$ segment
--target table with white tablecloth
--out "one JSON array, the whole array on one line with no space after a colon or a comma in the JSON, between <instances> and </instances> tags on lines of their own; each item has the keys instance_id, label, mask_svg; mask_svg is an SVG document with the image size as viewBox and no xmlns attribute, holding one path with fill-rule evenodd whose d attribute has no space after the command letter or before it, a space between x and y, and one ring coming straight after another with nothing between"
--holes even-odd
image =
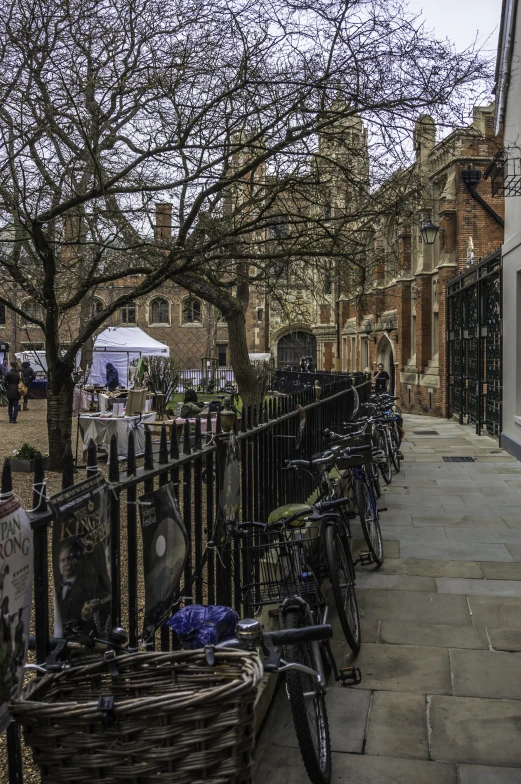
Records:
<instances>
[{"instance_id":1,"label":"table with white tablecloth","mask_svg":"<svg viewBox=\"0 0 521 784\"><path fill-rule=\"evenodd\" d=\"M156 411L140 415L125 417L79 416L79 423L80 432L83 440L83 449L86 450L91 438L98 448L109 452L111 438L114 433L117 437L118 453L119 458L127 457L128 439L128 433L132 429L134 436L134 441L136 454L144 453L145 443L145 434L144 425L153 423L156 419Z\"/></svg>"}]
</instances>

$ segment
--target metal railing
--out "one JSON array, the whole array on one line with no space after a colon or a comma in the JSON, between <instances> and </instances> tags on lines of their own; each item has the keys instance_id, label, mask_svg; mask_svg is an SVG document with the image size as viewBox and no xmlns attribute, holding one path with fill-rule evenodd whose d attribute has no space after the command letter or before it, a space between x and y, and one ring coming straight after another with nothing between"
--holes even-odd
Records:
<instances>
[{"instance_id":1,"label":"metal railing","mask_svg":"<svg viewBox=\"0 0 521 784\"><path fill-rule=\"evenodd\" d=\"M176 426L171 426L169 442L166 427L162 425L159 443L154 447L151 430L147 429L143 466L137 466L132 430L128 439L127 471L121 474L116 437L112 436L108 464L108 479L112 492L110 511L111 548L112 625L127 628L130 649L138 649L140 628L140 582L142 578L137 515L139 496L171 481L174 485L188 535L189 547L180 593L185 603L223 604L233 606L240 612L239 568L235 569L232 550L219 551L208 545L219 508L220 479L219 440L228 437L222 431L218 414L214 434L208 419L206 436L202 436L200 419L196 421L195 432L191 433L188 419L184 424L182 440L178 442ZM240 485L240 519L266 521L271 510L283 504L306 500L315 489L311 475L282 471L285 461L297 455L307 457L323 448L323 431L351 418L356 395L343 379L323 386L320 399L315 400L315 389L307 388L296 394L267 400L263 408L244 411L237 436ZM49 601L49 546L54 518L45 495L46 482L40 459L35 467L33 505L38 511L30 514L34 540L34 632L36 640L36 662L44 662L49 652L51 605ZM23 783L22 758L18 728L12 721L7 731L9 783ZM148 647L170 650L175 643L169 627L163 624ZM74 467L71 449L67 446L62 477L62 488L74 485ZM98 471L96 446L90 441L87 458L87 476ZM6 459L2 476L2 494L14 491L9 463ZM367 396L370 386L366 381L356 389L362 402ZM297 405L304 410L306 421L300 442L296 439L303 419Z\"/></svg>"}]
</instances>

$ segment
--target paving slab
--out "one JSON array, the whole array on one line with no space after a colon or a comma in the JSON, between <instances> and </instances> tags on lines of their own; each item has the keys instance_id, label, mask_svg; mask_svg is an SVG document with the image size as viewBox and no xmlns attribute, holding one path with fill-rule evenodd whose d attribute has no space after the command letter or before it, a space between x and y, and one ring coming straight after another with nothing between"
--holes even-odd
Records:
<instances>
[{"instance_id":1,"label":"paving slab","mask_svg":"<svg viewBox=\"0 0 521 784\"><path fill-rule=\"evenodd\" d=\"M472 624L476 626L510 628L514 628L521 629L521 599L502 597L489 597L469 596L468 602L472 618Z\"/></svg>"},{"instance_id":2,"label":"paving slab","mask_svg":"<svg viewBox=\"0 0 521 784\"><path fill-rule=\"evenodd\" d=\"M479 697L494 699L506 699L521 700L521 655L495 651L469 650L450 650L450 656L454 696Z\"/></svg>"},{"instance_id":3,"label":"paving slab","mask_svg":"<svg viewBox=\"0 0 521 784\"><path fill-rule=\"evenodd\" d=\"M472 543L487 543L513 545L521 545L521 530L517 529L509 529L503 530L499 528L492 528L463 527L452 530L447 530L447 536L450 542L459 543L459 542Z\"/></svg>"},{"instance_id":4,"label":"paving slab","mask_svg":"<svg viewBox=\"0 0 521 784\"><path fill-rule=\"evenodd\" d=\"M330 733L332 751L356 753L362 753L371 696L371 691L361 688L355 689L329 689L326 696L326 702ZM271 707L268 719L262 732L262 740L278 746L293 748L298 748L297 740L289 701L287 697L285 688L280 688Z\"/></svg>"},{"instance_id":5,"label":"paving slab","mask_svg":"<svg viewBox=\"0 0 521 784\"><path fill-rule=\"evenodd\" d=\"M389 558L400 559L400 543L396 540L390 540L383 537L383 544L385 558ZM367 546L365 539L357 538L353 538L352 545L353 556L356 558L360 550L366 550Z\"/></svg>"},{"instance_id":6,"label":"paving slab","mask_svg":"<svg viewBox=\"0 0 521 784\"><path fill-rule=\"evenodd\" d=\"M521 563L491 563L481 562L480 566L483 572L483 576L488 580L521 580Z\"/></svg>"},{"instance_id":7,"label":"paving slab","mask_svg":"<svg viewBox=\"0 0 521 784\"><path fill-rule=\"evenodd\" d=\"M426 714L426 698L422 695L406 693L395 693L382 691L373 693L366 740L365 753L371 755L420 759L429 759L429 750Z\"/></svg>"},{"instance_id":8,"label":"paving slab","mask_svg":"<svg viewBox=\"0 0 521 784\"><path fill-rule=\"evenodd\" d=\"M411 514L413 527L430 527L455 528L472 526L489 529L497 529L506 531L512 528L506 522L501 514L492 515L488 513L478 514L458 514L457 511L444 511L449 508L446 506L440 509L436 515L422 514Z\"/></svg>"},{"instance_id":9,"label":"paving slab","mask_svg":"<svg viewBox=\"0 0 521 784\"><path fill-rule=\"evenodd\" d=\"M451 577L472 578L481 579L484 575L480 563L469 561L420 560L422 559L403 559L405 574L413 576Z\"/></svg>"},{"instance_id":10,"label":"paving slab","mask_svg":"<svg viewBox=\"0 0 521 784\"><path fill-rule=\"evenodd\" d=\"M382 515L381 522L382 532L388 540L398 540L405 543L408 540L418 541L427 543L436 542L447 543L447 535L443 528L435 527L423 527L419 528L394 526L386 528L385 519ZM508 529L508 533L517 533Z\"/></svg>"},{"instance_id":11,"label":"paving slab","mask_svg":"<svg viewBox=\"0 0 521 784\"><path fill-rule=\"evenodd\" d=\"M383 644L364 644L361 649L356 661L362 672L364 688L382 691L403 692L413 692L419 694L452 694L452 687L448 651L440 648L387 645Z\"/></svg>"},{"instance_id":12,"label":"paving slab","mask_svg":"<svg viewBox=\"0 0 521 784\"><path fill-rule=\"evenodd\" d=\"M521 562L521 545L517 544L507 544L507 548L512 557L515 562Z\"/></svg>"},{"instance_id":13,"label":"paving slab","mask_svg":"<svg viewBox=\"0 0 521 784\"><path fill-rule=\"evenodd\" d=\"M457 578L436 578L436 582L438 593L488 596L521 597L521 582L510 580L463 579Z\"/></svg>"},{"instance_id":14,"label":"paving slab","mask_svg":"<svg viewBox=\"0 0 521 784\"><path fill-rule=\"evenodd\" d=\"M423 623L466 625L471 625L471 619L466 598L462 596L441 595L436 593L422 592L413 593L381 590L368 590L360 589L357 594L360 609L365 619L392 620Z\"/></svg>"},{"instance_id":15,"label":"paving slab","mask_svg":"<svg viewBox=\"0 0 521 784\"><path fill-rule=\"evenodd\" d=\"M459 780L460 784L521 784L521 768L515 768L495 767L472 765L462 765L459 769Z\"/></svg>"},{"instance_id":16,"label":"paving slab","mask_svg":"<svg viewBox=\"0 0 521 784\"><path fill-rule=\"evenodd\" d=\"M504 544L464 543L446 542L416 541L410 539L400 541L400 551L403 558L433 559L438 560L444 559L455 560L511 562L518 559L514 558L510 551L512 545L508 547ZM521 561L521 547L518 553Z\"/></svg>"},{"instance_id":17,"label":"paving slab","mask_svg":"<svg viewBox=\"0 0 521 784\"><path fill-rule=\"evenodd\" d=\"M372 590L385 589L395 591L423 591L436 592L436 580L432 577L427 577L386 574L379 572L368 573L357 571L357 588Z\"/></svg>"},{"instance_id":18,"label":"paving slab","mask_svg":"<svg viewBox=\"0 0 521 784\"><path fill-rule=\"evenodd\" d=\"M403 759L352 754L332 754L332 784L457 784L456 766L451 764L419 760ZM256 754L257 762L254 778L254 784L303 784L308 781L299 752L295 749L285 749L281 747L273 747L269 754L265 754L260 758L260 748Z\"/></svg>"},{"instance_id":19,"label":"paving slab","mask_svg":"<svg viewBox=\"0 0 521 784\"><path fill-rule=\"evenodd\" d=\"M497 651L521 652L521 629L499 628L491 627L486 630L493 649Z\"/></svg>"},{"instance_id":20,"label":"paving slab","mask_svg":"<svg viewBox=\"0 0 521 784\"><path fill-rule=\"evenodd\" d=\"M457 697L449 697L434 695L430 701L429 719L431 730L430 737L432 758L452 762L494 766L517 767L521 766L521 747L519 731L521 724L521 702L516 701Z\"/></svg>"},{"instance_id":21,"label":"paving slab","mask_svg":"<svg viewBox=\"0 0 521 784\"><path fill-rule=\"evenodd\" d=\"M383 620L380 624L378 637L381 642L388 644L422 646L449 648L478 649L489 650L489 643L487 633L484 628L468 626L459 626L447 624L425 624Z\"/></svg>"}]
</instances>

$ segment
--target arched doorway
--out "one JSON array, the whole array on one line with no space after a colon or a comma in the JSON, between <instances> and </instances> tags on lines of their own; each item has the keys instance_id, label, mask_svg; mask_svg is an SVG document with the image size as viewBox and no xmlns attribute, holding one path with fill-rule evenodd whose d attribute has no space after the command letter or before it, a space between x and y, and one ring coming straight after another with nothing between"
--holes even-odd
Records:
<instances>
[{"instance_id":1,"label":"arched doorway","mask_svg":"<svg viewBox=\"0 0 521 784\"><path fill-rule=\"evenodd\" d=\"M385 336L381 338L381 339L378 345L377 352L377 363L383 363L384 369L388 372L390 377L389 392L394 395L395 385L395 369L393 348L390 340Z\"/></svg>"},{"instance_id":2,"label":"arched doorway","mask_svg":"<svg viewBox=\"0 0 521 784\"><path fill-rule=\"evenodd\" d=\"M300 361L302 357L312 357L313 367L316 368L317 352L317 348L316 337L310 333L300 331L285 335L279 339L277 346L277 364L279 368L293 368L298 369Z\"/></svg>"}]
</instances>

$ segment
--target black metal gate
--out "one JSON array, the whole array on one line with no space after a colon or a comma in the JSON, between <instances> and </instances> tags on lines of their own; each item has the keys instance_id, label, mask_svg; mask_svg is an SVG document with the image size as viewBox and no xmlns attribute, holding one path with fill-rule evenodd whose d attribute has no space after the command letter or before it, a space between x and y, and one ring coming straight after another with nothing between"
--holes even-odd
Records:
<instances>
[{"instance_id":1,"label":"black metal gate","mask_svg":"<svg viewBox=\"0 0 521 784\"><path fill-rule=\"evenodd\" d=\"M481 434L483 426L490 435L499 435L501 431L501 403L502 397L501 374L501 254L498 250L454 279L448 286L447 307L447 380L448 417L458 415L460 423L475 424L477 434Z\"/></svg>"}]
</instances>

